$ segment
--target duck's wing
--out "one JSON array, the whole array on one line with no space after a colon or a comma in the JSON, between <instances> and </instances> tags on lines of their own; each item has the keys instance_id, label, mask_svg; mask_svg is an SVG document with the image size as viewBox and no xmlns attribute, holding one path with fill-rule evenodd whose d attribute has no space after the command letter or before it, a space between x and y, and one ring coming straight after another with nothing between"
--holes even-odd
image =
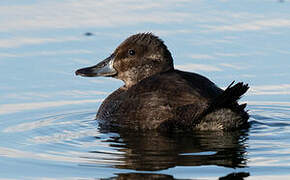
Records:
<instances>
[{"instance_id":1,"label":"duck's wing","mask_svg":"<svg viewBox=\"0 0 290 180\"><path fill-rule=\"evenodd\" d=\"M212 100L207 104L200 104L196 103L180 106L176 108L175 115L179 120L168 121L162 125L164 126L185 129L189 129L189 127L195 127L199 125L203 119L203 118L212 113L221 109L229 109L231 110L230 114L235 114L235 113L243 115L248 114L244 110L246 104L239 105L237 102L241 97L249 88L249 86L240 82L234 85L233 81L222 93ZM222 121L221 119L217 119L216 122Z\"/></svg>"}]
</instances>

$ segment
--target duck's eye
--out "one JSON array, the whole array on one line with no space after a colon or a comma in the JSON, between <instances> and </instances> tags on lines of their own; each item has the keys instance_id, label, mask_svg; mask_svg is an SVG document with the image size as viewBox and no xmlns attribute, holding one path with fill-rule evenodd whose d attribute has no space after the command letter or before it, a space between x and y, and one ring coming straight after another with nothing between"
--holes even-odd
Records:
<instances>
[{"instance_id":1,"label":"duck's eye","mask_svg":"<svg viewBox=\"0 0 290 180\"><path fill-rule=\"evenodd\" d=\"M128 54L131 56L135 55L135 51L131 49L129 49Z\"/></svg>"}]
</instances>

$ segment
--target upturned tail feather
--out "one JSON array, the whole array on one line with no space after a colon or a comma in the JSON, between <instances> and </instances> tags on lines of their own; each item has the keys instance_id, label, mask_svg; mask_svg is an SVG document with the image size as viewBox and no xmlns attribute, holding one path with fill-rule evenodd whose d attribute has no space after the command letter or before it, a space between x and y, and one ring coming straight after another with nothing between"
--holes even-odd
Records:
<instances>
[{"instance_id":1,"label":"upturned tail feather","mask_svg":"<svg viewBox=\"0 0 290 180\"><path fill-rule=\"evenodd\" d=\"M230 108L234 110L240 111L244 110L247 104L245 103L240 105L236 102L242 97L242 95L246 93L249 88L248 84L243 84L245 83L240 82L234 85L232 85L236 82L234 80L224 91L221 95L217 96L210 104L208 108L205 112L203 112L201 116L205 116L205 115L210 113L218 109L225 108Z\"/></svg>"},{"instance_id":2,"label":"upturned tail feather","mask_svg":"<svg viewBox=\"0 0 290 180\"><path fill-rule=\"evenodd\" d=\"M243 84L245 83L240 82L233 86L233 85L235 82L234 80L224 91L221 95L217 96L212 102L210 106L214 107L212 108L226 107L235 103L242 97L242 95L246 93L249 88L248 84ZM247 106L244 104L241 105L241 108Z\"/></svg>"}]
</instances>

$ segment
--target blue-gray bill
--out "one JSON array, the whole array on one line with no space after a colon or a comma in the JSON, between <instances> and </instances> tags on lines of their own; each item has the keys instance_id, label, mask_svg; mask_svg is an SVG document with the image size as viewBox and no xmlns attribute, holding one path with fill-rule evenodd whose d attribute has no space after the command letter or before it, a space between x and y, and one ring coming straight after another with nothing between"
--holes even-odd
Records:
<instances>
[{"instance_id":1,"label":"blue-gray bill","mask_svg":"<svg viewBox=\"0 0 290 180\"><path fill-rule=\"evenodd\" d=\"M83 76L86 77L105 76L113 76L117 74L117 72L114 68L113 66L114 60L114 55L112 54L111 56L102 61L96 65L91 67L81 68L83 69L79 69L74 73L77 75Z\"/></svg>"}]
</instances>

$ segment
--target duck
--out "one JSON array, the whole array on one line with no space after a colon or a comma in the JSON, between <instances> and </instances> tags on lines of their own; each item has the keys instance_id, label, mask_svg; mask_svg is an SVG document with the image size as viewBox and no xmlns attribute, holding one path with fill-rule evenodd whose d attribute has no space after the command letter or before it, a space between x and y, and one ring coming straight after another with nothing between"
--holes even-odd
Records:
<instances>
[{"instance_id":1,"label":"duck","mask_svg":"<svg viewBox=\"0 0 290 180\"><path fill-rule=\"evenodd\" d=\"M164 41L152 33L139 33L131 36L124 40L114 51L111 55L94 66L78 69L74 74L86 77L97 77L101 76L115 78L123 81L124 85L113 92L103 101L98 110L96 117L102 127L110 127L143 131L151 130L170 131L178 130L185 131L229 131L250 127L248 122L249 116L248 111L245 109L247 104L239 104L238 101L246 92L249 88L248 84L242 82L234 83L234 81L224 90L220 88L208 78L196 73L182 71L174 68L173 58Z\"/></svg>"}]
</instances>

